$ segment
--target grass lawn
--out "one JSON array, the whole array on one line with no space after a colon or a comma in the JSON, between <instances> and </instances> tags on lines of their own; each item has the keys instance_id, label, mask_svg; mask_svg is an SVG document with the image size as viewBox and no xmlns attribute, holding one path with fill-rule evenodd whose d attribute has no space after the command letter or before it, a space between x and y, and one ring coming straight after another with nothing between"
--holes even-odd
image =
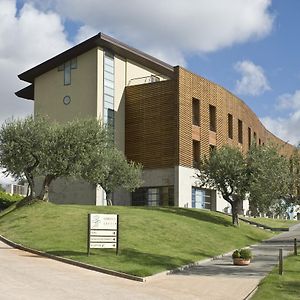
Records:
<instances>
[{"instance_id":1,"label":"grass lawn","mask_svg":"<svg viewBox=\"0 0 300 300\"><path fill-rule=\"evenodd\" d=\"M284 272L282 276L278 274L278 267L273 270L266 278L262 280L256 293L251 299L254 300L266 300L270 299L291 300L296 300L300 299L300 255L296 256L290 256L284 260Z\"/></svg>"},{"instance_id":2,"label":"grass lawn","mask_svg":"<svg viewBox=\"0 0 300 300\"><path fill-rule=\"evenodd\" d=\"M290 220L280 219L276 219L260 217L256 217L256 218L251 217L249 218L244 218L249 220L260 224L266 225L273 228L287 228L292 226L298 223L300 221Z\"/></svg>"},{"instance_id":3,"label":"grass lawn","mask_svg":"<svg viewBox=\"0 0 300 300\"><path fill-rule=\"evenodd\" d=\"M240 228L236 228L231 225L231 218L219 213L202 210L179 208L119 207L121 206L105 207L70 205L58 205L40 202L11 211L0 218L0 234L18 243L53 254L70 258L91 264L140 276L146 276L192 262L217 255L237 248L252 244L272 236L273 234L241 222ZM86 254L87 234L87 213L117 213L120 217L120 253L117 257L113 249L92 249L89 258Z\"/></svg>"}]
</instances>

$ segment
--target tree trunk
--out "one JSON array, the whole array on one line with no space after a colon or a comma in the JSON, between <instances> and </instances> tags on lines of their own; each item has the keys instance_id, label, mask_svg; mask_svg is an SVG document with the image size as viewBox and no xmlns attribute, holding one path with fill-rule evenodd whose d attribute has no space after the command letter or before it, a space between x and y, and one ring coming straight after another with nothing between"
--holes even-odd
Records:
<instances>
[{"instance_id":1,"label":"tree trunk","mask_svg":"<svg viewBox=\"0 0 300 300\"><path fill-rule=\"evenodd\" d=\"M238 210L238 201L232 201L231 205L232 207L232 224L235 226L239 226Z\"/></svg>"},{"instance_id":2,"label":"tree trunk","mask_svg":"<svg viewBox=\"0 0 300 300\"><path fill-rule=\"evenodd\" d=\"M27 195L31 200L34 196L34 192L35 184L34 179L32 175L27 173L28 172L25 172L25 176L28 182L28 185L29 187L27 191Z\"/></svg>"},{"instance_id":3,"label":"tree trunk","mask_svg":"<svg viewBox=\"0 0 300 300\"><path fill-rule=\"evenodd\" d=\"M112 198L112 192L108 191L106 193L106 198L107 204L108 206L112 206L113 205Z\"/></svg>"},{"instance_id":4,"label":"tree trunk","mask_svg":"<svg viewBox=\"0 0 300 300\"><path fill-rule=\"evenodd\" d=\"M43 184L42 189L38 197L38 199L43 200L47 202L49 201L49 187L51 183L55 178L53 175L46 175Z\"/></svg>"}]
</instances>

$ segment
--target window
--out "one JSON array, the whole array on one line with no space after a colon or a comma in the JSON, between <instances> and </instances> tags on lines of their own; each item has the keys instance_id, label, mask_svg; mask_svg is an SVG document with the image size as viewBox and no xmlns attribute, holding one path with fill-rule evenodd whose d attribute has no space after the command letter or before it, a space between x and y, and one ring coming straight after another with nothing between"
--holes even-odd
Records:
<instances>
[{"instance_id":1,"label":"window","mask_svg":"<svg viewBox=\"0 0 300 300\"><path fill-rule=\"evenodd\" d=\"M200 142L195 140L193 140L193 166L194 168L198 168L199 167L200 153Z\"/></svg>"},{"instance_id":2,"label":"window","mask_svg":"<svg viewBox=\"0 0 300 300\"><path fill-rule=\"evenodd\" d=\"M69 61L65 63L64 68L64 85L70 85L71 83L71 65L70 61Z\"/></svg>"},{"instance_id":3,"label":"window","mask_svg":"<svg viewBox=\"0 0 300 300\"><path fill-rule=\"evenodd\" d=\"M64 71L64 85L70 85L71 83L71 70L73 69L77 69L77 57L76 57L71 60L66 62L58 67L58 71Z\"/></svg>"},{"instance_id":4,"label":"window","mask_svg":"<svg viewBox=\"0 0 300 300\"><path fill-rule=\"evenodd\" d=\"M200 101L198 99L194 98L192 100L192 124L198 126L200 125L199 108L200 110Z\"/></svg>"},{"instance_id":5,"label":"window","mask_svg":"<svg viewBox=\"0 0 300 300\"><path fill-rule=\"evenodd\" d=\"M251 129L252 128L248 127L248 146L250 149L251 145Z\"/></svg>"},{"instance_id":6,"label":"window","mask_svg":"<svg viewBox=\"0 0 300 300\"><path fill-rule=\"evenodd\" d=\"M106 52L104 55L104 73L103 77L104 83L103 107L103 114L104 116L103 120L104 124L106 124L110 127L114 127L115 120L114 101L114 58L111 54Z\"/></svg>"},{"instance_id":7,"label":"window","mask_svg":"<svg viewBox=\"0 0 300 300\"><path fill-rule=\"evenodd\" d=\"M257 136L256 132L254 132L253 137L255 145L257 144Z\"/></svg>"},{"instance_id":8,"label":"window","mask_svg":"<svg viewBox=\"0 0 300 300\"><path fill-rule=\"evenodd\" d=\"M261 144L261 139L259 137L259 147Z\"/></svg>"},{"instance_id":9,"label":"window","mask_svg":"<svg viewBox=\"0 0 300 300\"><path fill-rule=\"evenodd\" d=\"M212 191L195 187L192 187L192 208L207 209L211 209L212 195Z\"/></svg>"},{"instance_id":10,"label":"window","mask_svg":"<svg viewBox=\"0 0 300 300\"><path fill-rule=\"evenodd\" d=\"M216 132L216 107L212 105L209 105L209 110L210 126L210 130L214 132Z\"/></svg>"},{"instance_id":11,"label":"window","mask_svg":"<svg viewBox=\"0 0 300 300\"><path fill-rule=\"evenodd\" d=\"M233 116L230 114L228 114L228 137L231 139L233 139Z\"/></svg>"},{"instance_id":12,"label":"window","mask_svg":"<svg viewBox=\"0 0 300 300\"><path fill-rule=\"evenodd\" d=\"M238 142L242 144L243 142L243 124L241 120L238 120Z\"/></svg>"},{"instance_id":13,"label":"window","mask_svg":"<svg viewBox=\"0 0 300 300\"><path fill-rule=\"evenodd\" d=\"M136 189L132 194L132 205L135 206L174 206L174 187L172 186L163 186L161 187L144 187Z\"/></svg>"},{"instance_id":14,"label":"window","mask_svg":"<svg viewBox=\"0 0 300 300\"><path fill-rule=\"evenodd\" d=\"M216 150L216 146L215 145L211 145L210 143L209 147L209 151L210 155Z\"/></svg>"}]
</instances>

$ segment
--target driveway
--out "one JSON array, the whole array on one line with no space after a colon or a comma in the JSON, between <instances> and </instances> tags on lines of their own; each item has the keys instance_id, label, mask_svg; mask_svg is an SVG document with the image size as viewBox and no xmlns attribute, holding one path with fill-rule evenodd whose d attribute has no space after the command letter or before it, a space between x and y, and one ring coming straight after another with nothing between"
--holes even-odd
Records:
<instances>
[{"instance_id":1,"label":"driveway","mask_svg":"<svg viewBox=\"0 0 300 300\"><path fill-rule=\"evenodd\" d=\"M170 275L160 274L147 278L147 282L141 283L107 275L73 266L15 249L0 242L0 272L1 276L0 285L0 300L66 300L70 299L74 300L129 299L179 299L240 300L245 299L250 292L254 289L262 278L277 264L278 248L284 248L286 255L292 248L292 239L297 236L300 241L300 224L295 226L288 232L283 233L263 243L252 246L255 257L250 266L246 267L233 266L229 255L217 260L203 262L198 265Z\"/></svg>"}]
</instances>

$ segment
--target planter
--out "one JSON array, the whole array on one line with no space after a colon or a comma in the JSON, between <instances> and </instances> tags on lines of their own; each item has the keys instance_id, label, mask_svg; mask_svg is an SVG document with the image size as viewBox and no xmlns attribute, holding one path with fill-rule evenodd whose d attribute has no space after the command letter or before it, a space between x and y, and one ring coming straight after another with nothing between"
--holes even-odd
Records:
<instances>
[{"instance_id":1,"label":"planter","mask_svg":"<svg viewBox=\"0 0 300 300\"><path fill-rule=\"evenodd\" d=\"M245 266L250 264L250 259L237 258L233 258L233 263L234 265Z\"/></svg>"}]
</instances>

